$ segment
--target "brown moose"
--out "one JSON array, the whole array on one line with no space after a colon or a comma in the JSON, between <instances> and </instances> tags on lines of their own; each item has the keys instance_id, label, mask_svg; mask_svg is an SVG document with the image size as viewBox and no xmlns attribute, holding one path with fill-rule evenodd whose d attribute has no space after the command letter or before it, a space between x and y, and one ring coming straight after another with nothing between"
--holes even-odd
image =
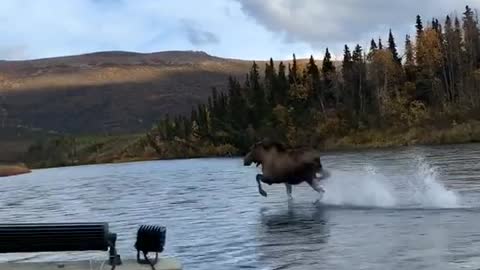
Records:
<instances>
[{"instance_id":1,"label":"brown moose","mask_svg":"<svg viewBox=\"0 0 480 270\"><path fill-rule=\"evenodd\" d=\"M322 168L319 152L312 149L304 148L288 149L281 143L265 139L254 144L244 158L244 166L249 166L255 162L257 166L262 165L262 174L257 174L256 179L259 193L266 198L267 194L262 187L261 182L269 185L285 183L287 195L291 198L292 186L297 185L303 182L307 182L314 190L320 193L326 192L320 185L320 181L329 177L329 173ZM320 178L316 174L321 174Z\"/></svg>"}]
</instances>

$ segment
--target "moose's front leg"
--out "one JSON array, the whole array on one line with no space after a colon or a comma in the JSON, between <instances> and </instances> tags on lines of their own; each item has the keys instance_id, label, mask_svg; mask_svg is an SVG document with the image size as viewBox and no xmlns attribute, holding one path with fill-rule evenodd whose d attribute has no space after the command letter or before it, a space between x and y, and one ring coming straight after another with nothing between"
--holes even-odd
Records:
<instances>
[{"instance_id":1,"label":"moose's front leg","mask_svg":"<svg viewBox=\"0 0 480 270\"><path fill-rule=\"evenodd\" d=\"M263 190L261 183L261 182L264 178L264 176L260 174L257 174L256 179L258 187L258 190L261 195L265 197L267 197L267 193Z\"/></svg>"}]
</instances>

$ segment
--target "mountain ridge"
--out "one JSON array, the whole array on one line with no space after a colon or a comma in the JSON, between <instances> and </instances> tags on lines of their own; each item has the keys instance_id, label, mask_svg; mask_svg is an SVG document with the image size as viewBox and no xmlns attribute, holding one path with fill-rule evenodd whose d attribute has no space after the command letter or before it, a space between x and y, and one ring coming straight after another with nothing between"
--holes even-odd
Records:
<instances>
[{"instance_id":1,"label":"mountain ridge","mask_svg":"<svg viewBox=\"0 0 480 270\"><path fill-rule=\"evenodd\" d=\"M254 61L258 64L261 73L267 61L232 59L213 56L201 51L165 51L149 53L142 53L123 51L104 51L83 54L27 60L5 60L0 62L0 121L0 128L20 126L71 134L96 134L105 133L118 134L142 132L148 129L166 114L179 114L188 115L193 107L206 101L213 87L221 91L226 90L228 76L236 76L241 82ZM275 65L282 61L287 65L291 60L276 60ZM306 63L307 59L298 59L299 64Z\"/></svg>"}]
</instances>

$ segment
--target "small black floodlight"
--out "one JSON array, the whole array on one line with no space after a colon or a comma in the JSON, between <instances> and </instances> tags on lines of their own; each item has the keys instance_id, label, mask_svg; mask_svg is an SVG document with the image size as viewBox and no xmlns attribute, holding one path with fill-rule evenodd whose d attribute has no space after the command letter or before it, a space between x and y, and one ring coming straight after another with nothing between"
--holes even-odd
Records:
<instances>
[{"instance_id":1,"label":"small black floodlight","mask_svg":"<svg viewBox=\"0 0 480 270\"><path fill-rule=\"evenodd\" d=\"M162 226L142 225L138 230L137 235L137 239L135 245L137 252L137 262L140 264L150 264L152 267L157 263L158 259L158 253L163 252L166 238L166 228ZM156 252L155 260L152 263L147 256L148 252ZM140 250L143 254L145 259L143 260L140 259Z\"/></svg>"}]
</instances>

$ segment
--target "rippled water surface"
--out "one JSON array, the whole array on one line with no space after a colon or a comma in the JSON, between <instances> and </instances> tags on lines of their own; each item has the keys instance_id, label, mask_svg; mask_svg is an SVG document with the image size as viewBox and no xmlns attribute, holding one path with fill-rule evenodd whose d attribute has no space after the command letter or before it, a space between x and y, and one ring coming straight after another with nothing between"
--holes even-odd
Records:
<instances>
[{"instance_id":1,"label":"rippled water surface","mask_svg":"<svg viewBox=\"0 0 480 270\"><path fill-rule=\"evenodd\" d=\"M118 247L122 258L133 258L136 254L133 246L138 226L142 224L154 224L167 226L167 246L164 254L177 257L187 269L480 269L480 145L460 145L462 146L422 147L348 153L330 153L322 156L323 166L331 171L332 177L323 183L326 193L318 203L319 195L305 184L294 187L292 201L287 200L284 186L265 186L269 196L265 199L258 194L254 178L259 168L243 167L240 159L209 159L147 162L34 170L32 174L0 179L0 218L2 223L19 222L87 222L104 221L109 222L111 230L118 234ZM0 261L34 260L105 259L106 253L1 254Z\"/></svg>"}]
</instances>

